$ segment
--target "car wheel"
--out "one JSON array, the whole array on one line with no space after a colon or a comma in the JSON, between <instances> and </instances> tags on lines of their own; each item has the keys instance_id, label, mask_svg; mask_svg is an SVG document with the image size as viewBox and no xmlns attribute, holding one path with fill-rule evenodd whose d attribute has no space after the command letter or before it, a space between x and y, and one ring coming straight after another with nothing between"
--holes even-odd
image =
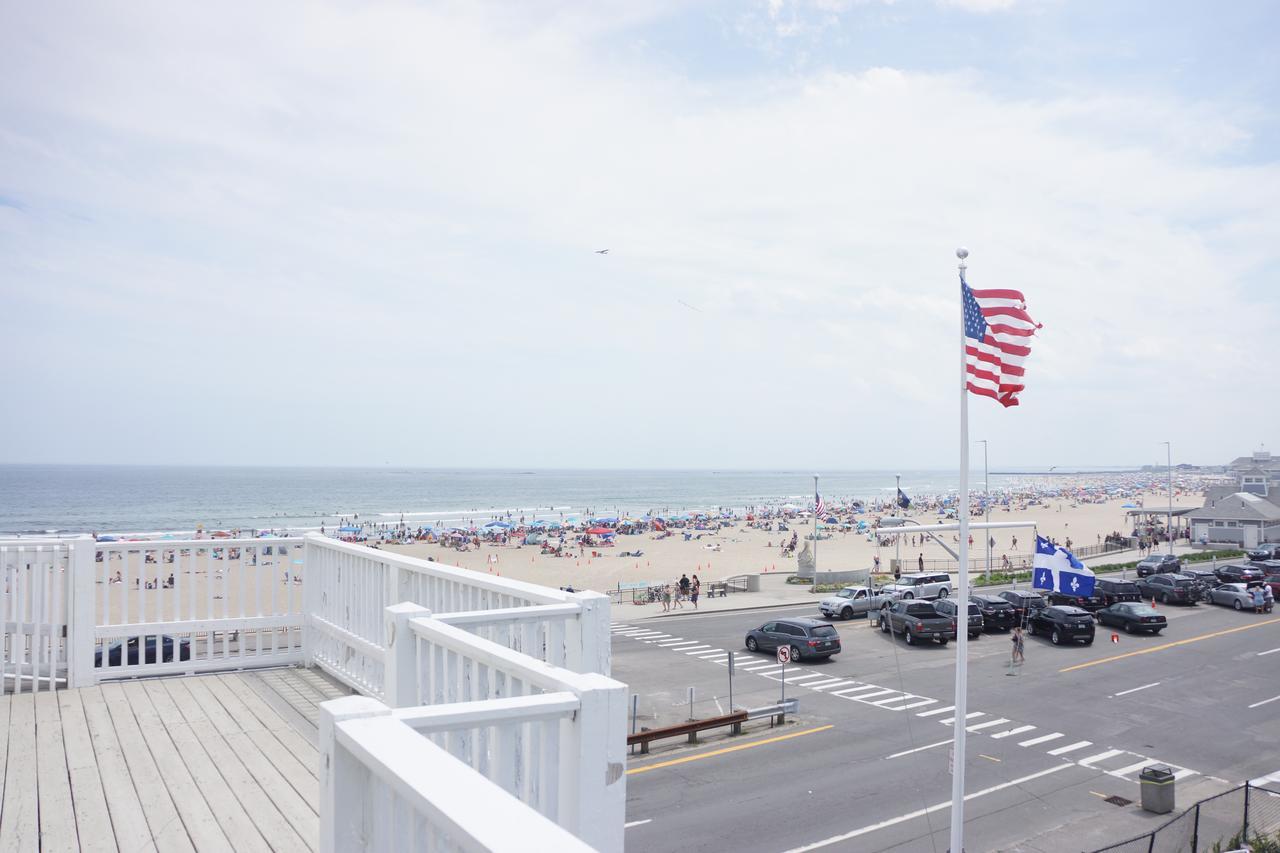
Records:
<instances>
[{"instance_id":1,"label":"car wheel","mask_svg":"<svg viewBox=\"0 0 1280 853\"><path fill-rule=\"evenodd\" d=\"M753 637L748 636L746 640L746 647L749 651L754 652L758 651L758 644L757 640Z\"/></svg>"},{"instance_id":2,"label":"car wheel","mask_svg":"<svg viewBox=\"0 0 1280 853\"><path fill-rule=\"evenodd\" d=\"M845 607L841 612L841 618L846 621L851 619L853 615L853 610L849 607Z\"/></svg>"},{"instance_id":3,"label":"car wheel","mask_svg":"<svg viewBox=\"0 0 1280 853\"><path fill-rule=\"evenodd\" d=\"M1168 604L1169 600L1167 593L1161 593L1160 600L1162 604Z\"/></svg>"},{"instance_id":4,"label":"car wheel","mask_svg":"<svg viewBox=\"0 0 1280 853\"><path fill-rule=\"evenodd\" d=\"M905 640L908 645L914 645L915 641L909 629L905 630Z\"/></svg>"},{"instance_id":5,"label":"car wheel","mask_svg":"<svg viewBox=\"0 0 1280 853\"><path fill-rule=\"evenodd\" d=\"M949 643L949 638L944 637L939 639L939 643L941 646L945 646Z\"/></svg>"},{"instance_id":6,"label":"car wheel","mask_svg":"<svg viewBox=\"0 0 1280 853\"><path fill-rule=\"evenodd\" d=\"M949 590L945 587L940 589L940 590L938 595L940 599L944 599L948 598L949 594Z\"/></svg>"},{"instance_id":7,"label":"car wheel","mask_svg":"<svg viewBox=\"0 0 1280 853\"><path fill-rule=\"evenodd\" d=\"M1131 634L1133 633L1133 627L1132 623L1126 622L1124 625L1124 629L1126 633Z\"/></svg>"},{"instance_id":8,"label":"car wheel","mask_svg":"<svg viewBox=\"0 0 1280 853\"><path fill-rule=\"evenodd\" d=\"M1091 646L1093 643L1093 639L1091 638L1084 641L1083 645L1087 646Z\"/></svg>"},{"instance_id":9,"label":"car wheel","mask_svg":"<svg viewBox=\"0 0 1280 853\"><path fill-rule=\"evenodd\" d=\"M792 645L790 648L791 661L797 663L801 661L801 651L799 647Z\"/></svg>"},{"instance_id":10,"label":"car wheel","mask_svg":"<svg viewBox=\"0 0 1280 853\"><path fill-rule=\"evenodd\" d=\"M903 599L910 600L914 598L914 594L908 590L902 594Z\"/></svg>"},{"instance_id":11,"label":"car wheel","mask_svg":"<svg viewBox=\"0 0 1280 853\"><path fill-rule=\"evenodd\" d=\"M1051 635L1051 642L1055 645L1061 645L1061 636L1058 630L1054 629Z\"/></svg>"},{"instance_id":12,"label":"car wheel","mask_svg":"<svg viewBox=\"0 0 1280 853\"><path fill-rule=\"evenodd\" d=\"M1235 610L1239 611L1243 609L1241 601L1237 599L1233 601L1233 606Z\"/></svg>"},{"instance_id":13,"label":"car wheel","mask_svg":"<svg viewBox=\"0 0 1280 853\"><path fill-rule=\"evenodd\" d=\"M1158 636L1161 632L1162 628L1156 628L1151 630L1151 632L1153 636Z\"/></svg>"},{"instance_id":14,"label":"car wheel","mask_svg":"<svg viewBox=\"0 0 1280 853\"><path fill-rule=\"evenodd\" d=\"M982 634L978 633L972 633L968 636L970 640L975 640L980 638Z\"/></svg>"}]
</instances>

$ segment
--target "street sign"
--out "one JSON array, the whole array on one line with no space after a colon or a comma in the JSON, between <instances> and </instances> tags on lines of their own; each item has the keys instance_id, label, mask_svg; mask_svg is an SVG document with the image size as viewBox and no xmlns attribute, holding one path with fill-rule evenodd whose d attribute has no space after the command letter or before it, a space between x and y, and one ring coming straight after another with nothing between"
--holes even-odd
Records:
<instances>
[{"instance_id":1,"label":"street sign","mask_svg":"<svg viewBox=\"0 0 1280 853\"><path fill-rule=\"evenodd\" d=\"M782 664L790 663L790 646L780 645L777 650L777 661Z\"/></svg>"}]
</instances>

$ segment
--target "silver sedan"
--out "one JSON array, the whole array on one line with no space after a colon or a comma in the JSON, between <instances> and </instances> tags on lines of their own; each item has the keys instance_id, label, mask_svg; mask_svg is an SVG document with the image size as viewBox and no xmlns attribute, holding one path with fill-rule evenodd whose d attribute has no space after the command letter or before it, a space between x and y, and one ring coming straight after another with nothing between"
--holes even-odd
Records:
<instances>
[{"instance_id":1,"label":"silver sedan","mask_svg":"<svg viewBox=\"0 0 1280 853\"><path fill-rule=\"evenodd\" d=\"M1255 608L1252 591L1243 584L1237 583L1225 583L1208 591L1207 596L1209 603L1230 606L1237 610L1251 610Z\"/></svg>"}]
</instances>

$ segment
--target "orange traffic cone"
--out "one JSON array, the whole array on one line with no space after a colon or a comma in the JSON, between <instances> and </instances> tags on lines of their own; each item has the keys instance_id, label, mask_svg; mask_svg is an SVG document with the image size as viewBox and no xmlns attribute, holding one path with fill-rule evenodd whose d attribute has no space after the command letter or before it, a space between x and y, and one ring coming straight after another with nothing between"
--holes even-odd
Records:
<instances>
[{"instance_id":1,"label":"orange traffic cone","mask_svg":"<svg viewBox=\"0 0 1280 853\"><path fill-rule=\"evenodd\" d=\"M1153 595L1153 597L1151 601L1151 605L1153 609L1157 609L1156 606L1156 600Z\"/></svg>"}]
</instances>

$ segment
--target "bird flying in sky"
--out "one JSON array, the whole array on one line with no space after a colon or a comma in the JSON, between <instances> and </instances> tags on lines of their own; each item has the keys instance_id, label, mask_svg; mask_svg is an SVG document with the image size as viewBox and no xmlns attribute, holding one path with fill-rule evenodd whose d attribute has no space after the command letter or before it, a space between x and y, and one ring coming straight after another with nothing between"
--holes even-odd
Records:
<instances>
[{"instance_id":1,"label":"bird flying in sky","mask_svg":"<svg viewBox=\"0 0 1280 853\"><path fill-rule=\"evenodd\" d=\"M606 248L607 249L597 250L596 249L595 253L604 255L609 253L610 249Z\"/></svg>"}]
</instances>

